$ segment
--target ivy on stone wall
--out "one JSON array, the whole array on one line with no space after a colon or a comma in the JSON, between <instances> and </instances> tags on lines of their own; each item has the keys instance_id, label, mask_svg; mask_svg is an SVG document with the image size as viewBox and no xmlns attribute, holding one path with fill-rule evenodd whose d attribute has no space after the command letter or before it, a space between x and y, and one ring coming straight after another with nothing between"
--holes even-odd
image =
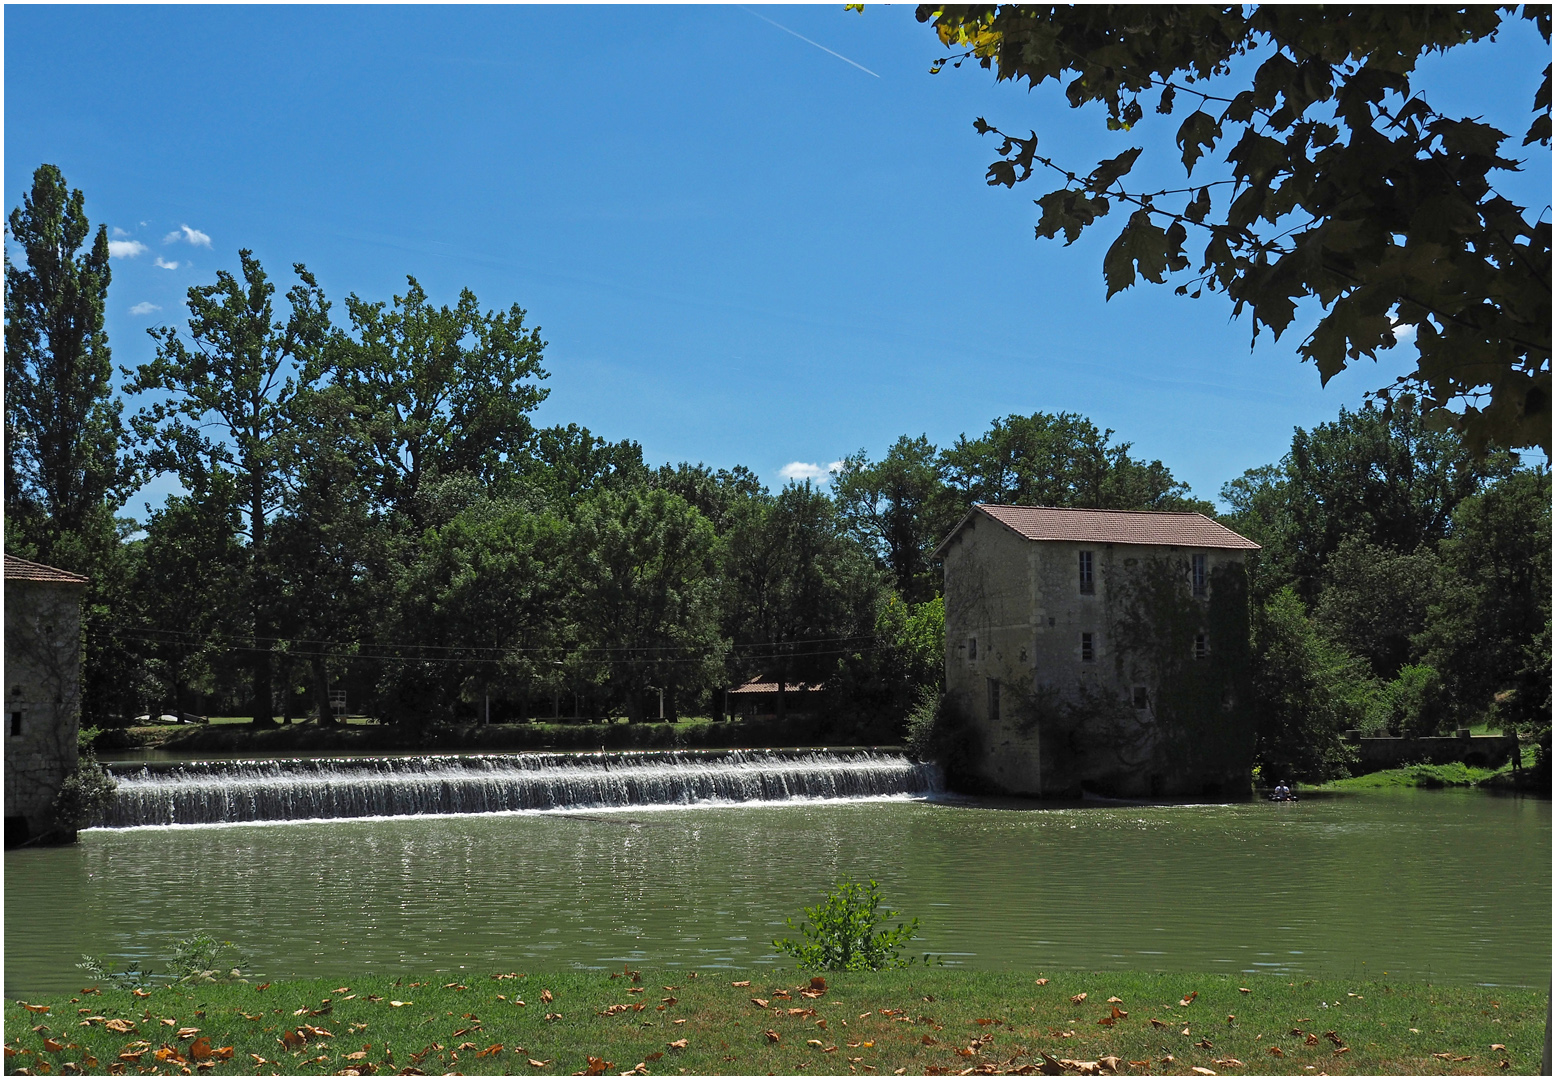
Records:
<instances>
[{"instance_id":1,"label":"ivy on stone wall","mask_svg":"<svg viewBox=\"0 0 1556 1080\"><path fill-rule=\"evenodd\" d=\"M1243 566L1234 563L1212 569L1207 598L1192 596L1188 558L1181 555L1144 558L1137 572L1109 575L1109 605L1114 619L1111 634L1120 681L1146 684L1167 768L1180 779L1194 777L1208 785L1238 783L1252 760L1253 726L1248 713L1251 685L1247 579ZM1196 656L1196 639L1203 633L1208 648L1203 656Z\"/></svg>"}]
</instances>

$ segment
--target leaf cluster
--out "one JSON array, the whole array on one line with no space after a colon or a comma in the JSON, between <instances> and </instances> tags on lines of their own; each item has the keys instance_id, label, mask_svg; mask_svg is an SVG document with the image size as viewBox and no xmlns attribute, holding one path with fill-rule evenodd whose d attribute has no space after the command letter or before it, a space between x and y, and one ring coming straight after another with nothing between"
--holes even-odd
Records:
<instances>
[{"instance_id":1,"label":"leaf cluster","mask_svg":"<svg viewBox=\"0 0 1556 1080\"><path fill-rule=\"evenodd\" d=\"M1008 187L1029 179L1037 166L1062 178L1062 185L1038 198L1037 237L1075 239L1119 204L1129 215L1102 260L1109 297L1143 279L1158 284L1188 272L1179 295L1220 292L1252 320L1254 340L1266 328L1277 338L1291 327L1301 301L1315 299L1325 313L1297 349L1326 382L1349 364L1401 346L1399 328L1415 327L1416 370L1376 392L1383 401L1408 390L1429 403L1436 423L1455 426L1476 453L1491 445L1550 448L1550 221L1498 194L1492 175L1520 168L1502 147L1509 135L1476 119L1442 114L1411 85L1421 58L1496 36L1512 17L1530 21L1549 43L1550 8L1336 8L1305 6L1124 6L922 5L917 18L932 25L942 42L1005 80L1061 83L1069 106L1103 105L1108 130L1130 132L1152 111L1164 117L1190 102L1175 135L1189 187L1149 191L1124 184L1143 151L1134 147L1084 173L1037 154L1038 134L1011 135L979 118L974 127L1002 139L987 182ZM1549 146L1551 70L1547 66L1523 145ZM1221 151L1227 175L1194 183L1195 165ZM1204 240L1196 265L1188 247L1191 230Z\"/></svg>"}]
</instances>

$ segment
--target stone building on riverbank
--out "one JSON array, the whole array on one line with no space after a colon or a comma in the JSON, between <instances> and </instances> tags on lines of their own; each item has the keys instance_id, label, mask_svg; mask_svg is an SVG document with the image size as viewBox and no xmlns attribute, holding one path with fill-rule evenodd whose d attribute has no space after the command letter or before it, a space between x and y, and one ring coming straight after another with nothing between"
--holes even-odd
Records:
<instances>
[{"instance_id":1,"label":"stone building on riverbank","mask_svg":"<svg viewBox=\"0 0 1556 1080\"><path fill-rule=\"evenodd\" d=\"M53 803L66 777L77 767L81 657L80 608L86 577L6 554L4 579L6 724L4 802L6 848L35 839L53 830Z\"/></svg>"},{"instance_id":2,"label":"stone building on riverbank","mask_svg":"<svg viewBox=\"0 0 1556 1080\"><path fill-rule=\"evenodd\" d=\"M1249 793L1254 721L1248 711L1250 662L1245 557L1259 546L1199 513L1109 511L978 504L969 512L934 553L943 561L946 605L946 686L956 748L948 765L963 783L997 792L1044 797L1079 797L1083 792L1112 797L1239 797Z\"/></svg>"}]
</instances>

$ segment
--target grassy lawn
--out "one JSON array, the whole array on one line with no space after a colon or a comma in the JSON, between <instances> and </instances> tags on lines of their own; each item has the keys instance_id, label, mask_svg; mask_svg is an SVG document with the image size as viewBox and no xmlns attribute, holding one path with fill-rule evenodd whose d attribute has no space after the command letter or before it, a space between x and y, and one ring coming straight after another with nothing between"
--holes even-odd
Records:
<instances>
[{"instance_id":1,"label":"grassy lawn","mask_svg":"<svg viewBox=\"0 0 1556 1080\"><path fill-rule=\"evenodd\" d=\"M108 989L4 1003L6 1072L157 1074L441 1074L929 1074L1050 1073L1135 1075L1535 1073L1540 1065L1546 1010L1544 991L1357 981L1124 973L977 973L933 968L829 976L820 994L798 973L664 970L641 973L469 973L463 980L374 978L157 988L142 996Z\"/></svg>"},{"instance_id":2,"label":"grassy lawn","mask_svg":"<svg viewBox=\"0 0 1556 1080\"><path fill-rule=\"evenodd\" d=\"M1450 763L1443 765L1418 764L1374 772L1317 785L1320 790L1363 790L1406 787L1436 788L1477 786L1510 779L1514 771L1511 763L1492 769L1466 765L1462 763ZM1521 769L1532 769L1537 762L1538 748L1532 744L1520 745Z\"/></svg>"}]
</instances>

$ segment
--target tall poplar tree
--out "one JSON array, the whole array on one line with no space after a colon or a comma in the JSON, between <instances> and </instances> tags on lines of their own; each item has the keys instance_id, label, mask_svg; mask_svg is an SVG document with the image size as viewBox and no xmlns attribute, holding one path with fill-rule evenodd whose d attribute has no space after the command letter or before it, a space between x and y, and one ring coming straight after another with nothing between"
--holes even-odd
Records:
<instances>
[{"instance_id":1,"label":"tall poplar tree","mask_svg":"<svg viewBox=\"0 0 1556 1080\"><path fill-rule=\"evenodd\" d=\"M81 190L70 190L58 167L44 163L35 171L31 191L6 221L10 238L24 249L26 267L13 266L8 248L5 255L5 510L9 543L25 547L47 561L61 533L80 533L95 512L116 510L126 474L119 452L123 434L121 406L112 393L110 348L104 326L104 305L110 278L108 238L102 225L84 252L91 230Z\"/></svg>"}]
</instances>

